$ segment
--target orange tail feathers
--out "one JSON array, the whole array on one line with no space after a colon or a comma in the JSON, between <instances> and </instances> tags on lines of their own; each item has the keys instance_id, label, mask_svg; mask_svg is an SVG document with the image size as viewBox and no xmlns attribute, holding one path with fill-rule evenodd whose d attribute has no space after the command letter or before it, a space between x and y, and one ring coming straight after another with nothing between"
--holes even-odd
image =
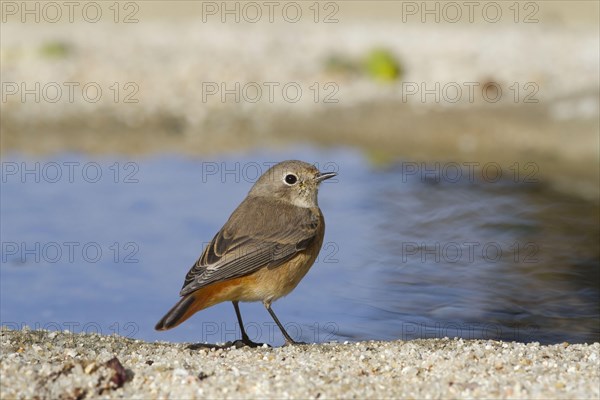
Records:
<instances>
[{"instance_id":1,"label":"orange tail feathers","mask_svg":"<svg viewBox=\"0 0 600 400\"><path fill-rule=\"evenodd\" d=\"M181 298L166 314L156 325L155 329L160 331L174 328L189 318L195 313L199 311L224 301L228 301L237 300L237 290L243 282L247 281L248 277L244 277L228 281L216 283L197 290Z\"/></svg>"},{"instance_id":2,"label":"orange tail feathers","mask_svg":"<svg viewBox=\"0 0 600 400\"><path fill-rule=\"evenodd\" d=\"M175 327L183 322L193 315L197 311L203 308L197 305L195 293L192 293L179 300L163 317L155 326L155 329L161 331L170 329Z\"/></svg>"}]
</instances>

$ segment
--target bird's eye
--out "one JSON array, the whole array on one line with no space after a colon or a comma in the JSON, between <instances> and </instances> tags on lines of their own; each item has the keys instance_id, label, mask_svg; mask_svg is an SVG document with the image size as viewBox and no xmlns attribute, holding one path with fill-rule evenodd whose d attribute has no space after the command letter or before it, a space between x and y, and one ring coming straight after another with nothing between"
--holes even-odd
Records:
<instances>
[{"instance_id":1,"label":"bird's eye","mask_svg":"<svg viewBox=\"0 0 600 400\"><path fill-rule=\"evenodd\" d=\"M285 177L285 182L290 185L292 185L296 183L297 182L297 178L296 175L292 174L287 174Z\"/></svg>"}]
</instances>

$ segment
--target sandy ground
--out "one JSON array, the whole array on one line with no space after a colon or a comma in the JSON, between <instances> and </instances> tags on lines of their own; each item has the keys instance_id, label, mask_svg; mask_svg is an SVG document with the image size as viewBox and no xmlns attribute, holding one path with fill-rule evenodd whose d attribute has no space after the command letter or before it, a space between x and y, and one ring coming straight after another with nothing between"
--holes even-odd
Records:
<instances>
[{"instance_id":1,"label":"sandy ground","mask_svg":"<svg viewBox=\"0 0 600 400\"><path fill-rule=\"evenodd\" d=\"M382 342L330 343L278 348L210 348L189 344L151 343L120 337L38 331L21 331L3 330L1 334L2 355L0 361L1 384L0 397L4 399L23 398L145 398L390 398L564 398L597 399L600 395L600 344L564 344L550 345L440 339Z\"/></svg>"}]
</instances>

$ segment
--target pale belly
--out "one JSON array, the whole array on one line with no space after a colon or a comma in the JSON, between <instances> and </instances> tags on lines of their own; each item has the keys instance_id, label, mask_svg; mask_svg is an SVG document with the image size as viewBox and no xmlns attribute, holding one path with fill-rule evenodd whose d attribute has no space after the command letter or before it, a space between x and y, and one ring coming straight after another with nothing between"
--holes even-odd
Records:
<instances>
[{"instance_id":1,"label":"pale belly","mask_svg":"<svg viewBox=\"0 0 600 400\"><path fill-rule=\"evenodd\" d=\"M312 266L319 251L314 252L315 254L301 253L283 265L270 269L264 268L247 277L240 282L231 294L237 301L248 302L260 301L269 303L289 294L296 287Z\"/></svg>"}]
</instances>

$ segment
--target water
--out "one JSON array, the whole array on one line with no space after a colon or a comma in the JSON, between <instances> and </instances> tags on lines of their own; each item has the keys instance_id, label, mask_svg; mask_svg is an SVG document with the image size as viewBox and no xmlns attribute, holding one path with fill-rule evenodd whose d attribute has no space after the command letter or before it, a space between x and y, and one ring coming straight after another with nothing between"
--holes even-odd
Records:
<instances>
[{"instance_id":1,"label":"water","mask_svg":"<svg viewBox=\"0 0 600 400\"><path fill-rule=\"evenodd\" d=\"M434 174L400 161L385 169L372 167L359 153L349 150L321 150L306 148L294 152L236 154L210 159L189 159L176 156L159 156L135 160L107 156L103 158L71 154L36 160L15 154L4 157L2 175L1 323L6 326L111 333L147 340L223 342L239 337L233 306L227 302L203 311L172 331L154 332L153 325L176 302L184 276L208 242L247 193L258 173L274 162L295 157L319 164L322 169L339 171L338 181L326 181L320 192L320 204L327 222L325 243L316 265L293 293L272 305L292 336L305 341L430 338L439 336L548 342L591 342L600 340L600 266L598 207L550 191L535 183L516 183L506 178L492 184L463 172L461 180L446 170L438 180ZM283 338L260 303L240 305L249 335L255 340L281 344ZM22 168L34 169L37 161L40 171L21 176Z\"/></svg>"}]
</instances>

